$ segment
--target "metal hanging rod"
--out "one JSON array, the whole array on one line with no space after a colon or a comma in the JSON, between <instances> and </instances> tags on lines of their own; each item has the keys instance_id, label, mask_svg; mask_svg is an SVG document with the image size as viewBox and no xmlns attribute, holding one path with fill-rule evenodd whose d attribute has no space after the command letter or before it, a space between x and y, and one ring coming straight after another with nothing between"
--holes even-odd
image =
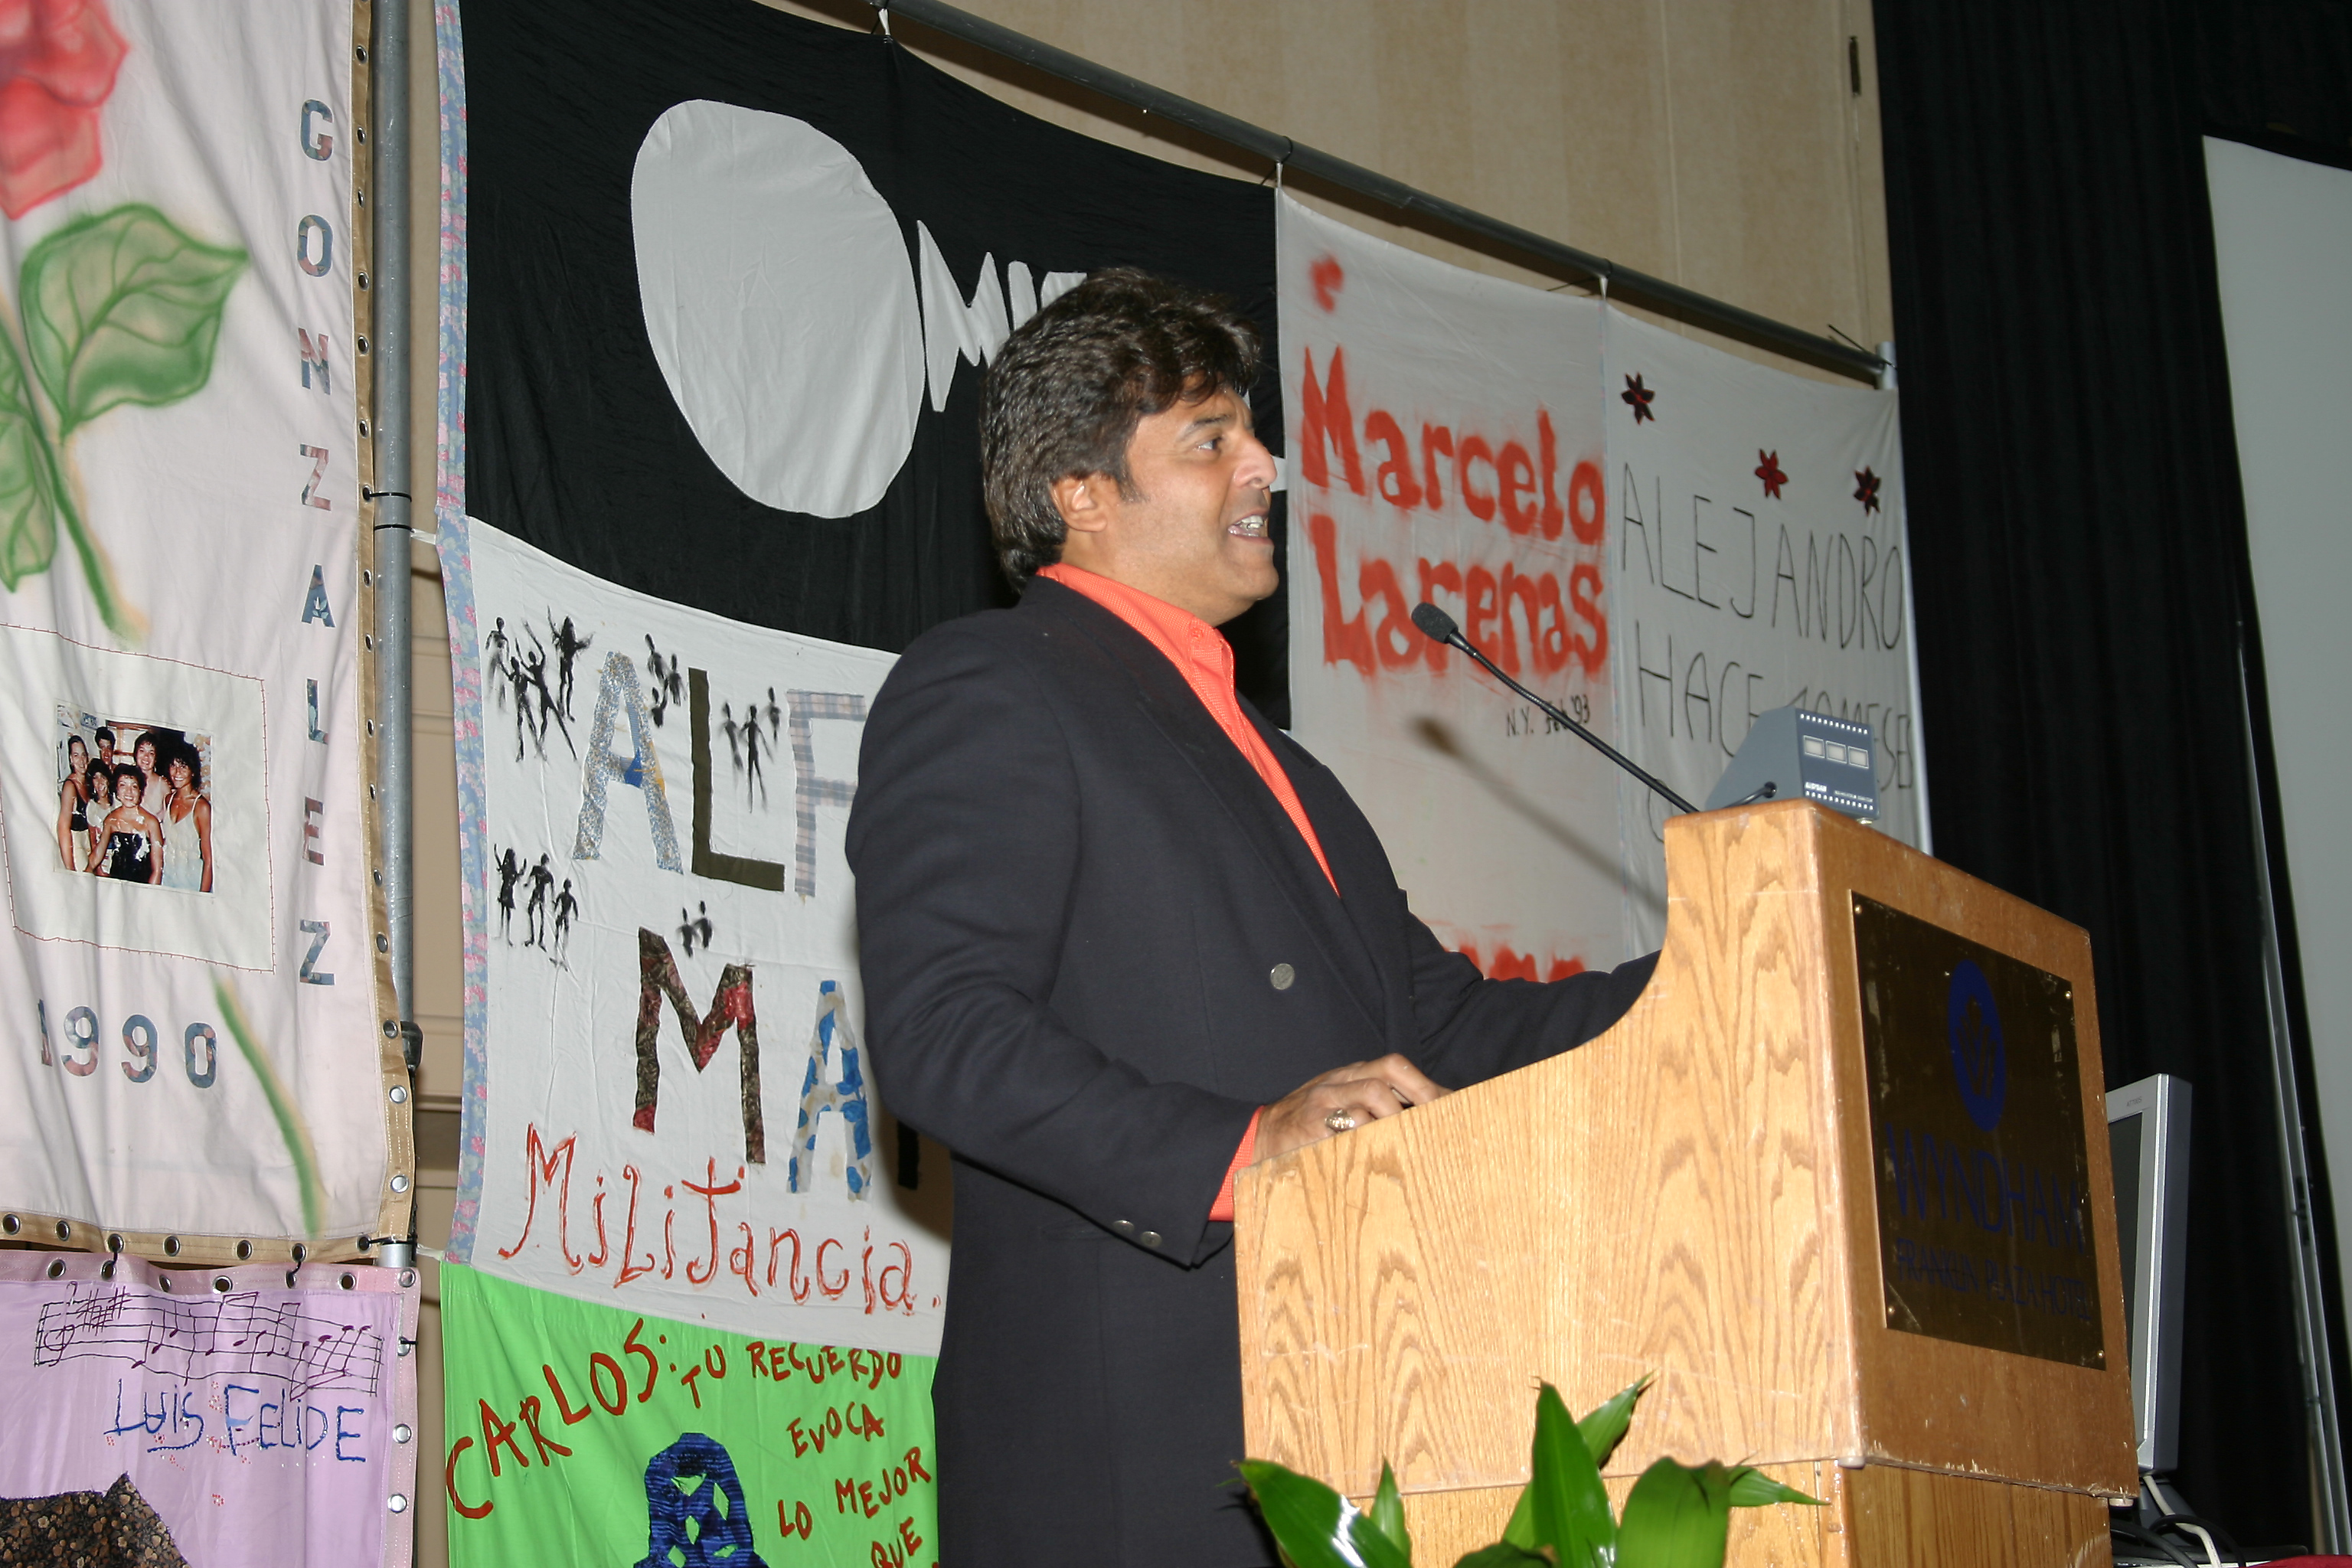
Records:
<instances>
[{"instance_id":1,"label":"metal hanging rod","mask_svg":"<svg viewBox=\"0 0 2352 1568\"><path fill-rule=\"evenodd\" d=\"M1036 40L938 0L868 0L884 17L901 16L1266 159L1405 211L1427 214L1448 224L1605 282L1610 292L1630 295L1731 335L1875 380L1884 367L1882 357L1618 264L1421 190Z\"/></svg>"}]
</instances>

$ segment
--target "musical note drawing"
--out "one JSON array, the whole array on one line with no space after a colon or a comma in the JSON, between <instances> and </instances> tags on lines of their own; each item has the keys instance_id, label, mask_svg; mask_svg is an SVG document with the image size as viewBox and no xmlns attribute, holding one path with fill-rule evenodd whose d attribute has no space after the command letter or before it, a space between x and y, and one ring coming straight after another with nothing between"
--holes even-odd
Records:
<instances>
[{"instance_id":1,"label":"musical note drawing","mask_svg":"<svg viewBox=\"0 0 2352 1568\"><path fill-rule=\"evenodd\" d=\"M79 1357L123 1361L157 1373L194 1381L226 1373L283 1379L295 1397L327 1389L377 1394L383 1348L382 1334L373 1326L340 1322L306 1313L299 1301L264 1302L257 1291L180 1300L136 1289L108 1289L42 1306L36 1329L36 1363L49 1366Z\"/></svg>"}]
</instances>

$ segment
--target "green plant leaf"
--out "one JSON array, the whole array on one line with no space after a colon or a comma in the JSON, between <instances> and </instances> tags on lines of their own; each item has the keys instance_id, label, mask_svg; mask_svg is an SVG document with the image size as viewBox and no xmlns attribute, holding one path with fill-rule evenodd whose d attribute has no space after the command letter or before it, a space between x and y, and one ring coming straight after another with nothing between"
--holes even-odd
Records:
<instances>
[{"instance_id":1,"label":"green plant leaf","mask_svg":"<svg viewBox=\"0 0 2352 1568\"><path fill-rule=\"evenodd\" d=\"M1554 1559L1541 1552L1503 1542L1475 1551L1458 1559L1454 1568L1553 1568Z\"/></svg>"},{"instance_id":2,"label":"green plant leaf","mask_svg":"<svg viewBox=\"0 0 2352 1568\"><path fill-rule=\"evenodd\" d=\"M1503 1533L1502 1542L1531 1551L1537 1544L1533 1516L1533 1489L1532 1486L1523 1488Z\"/></svg>"},{"instance_id":3,"label":"green plant leaf","mask_svg":"<svg viewBox=\"0 0 2352 1568\"><path fill-rule=\"evenodd\" d=\"M0 331L0 584L13 592L26 577L46 570L55 556L58 539L57 477L52 458L16 345Z\"/></svg>"},{"instance_id":4,"label":"green plant leaf","mask_svg":"<svg viewBox=\"0 0 2352 1568\"><path fill-rule=\"evenodd\" d=\"M1654 1374L1646 1374L1591 1412L1578 1422L1579 1430L1596 1466L1604 1465L1629 1427L1636 1403L1654 1380Z\"/></svg>"},{"instance_id":5,"label":"green plant leaf","mask_svg":"<svg viewBox=\"0 0 2352 1568\"><path fill-rule=\"evenodd\" d=\"M1372 1526L1410 1560L1411 1542L1405 1522L1401 1496L1391 1467L1384 1460L1381 1480L1369 1518Z\"/></svg>"},{"instance_id":6,"label":"green plant leaf","mask_svg":"<svg viewBox=\"0 0 2352 1568\"><path fill-rule=\"evenodd\" d=\"M1607 1459L1627 1431L1636 1402L1654 1379L1646 1374L1597 1407L1576 1424L1579 1433L1596 1468ZM1538 1544L1534 1523L1533 1487L1522 1490L1502 1536L1503 1542L1530 1550Z\"/></svg>"},{"instance_id":7,"label":"green plant leaf","mask_svg":"<svg viewBox=\"0 0 2352 1568\"><path fill-rule=\"evenodd\" d=\"M1782 1503L1825 1506L1822 1500L1776 1480L1753 1467L1740 1467L1729 1472L1728 1501L1730 1507L1759 1507Z\"/></svg>"},{"instance_id":8,"label":"green plant leaf","mask_svg":"<svg viewBox=\"0 0 2352 1568\"><path fill-rule=\"evenodd\" d=\"M1412 1568L1410 1545L1393 1541L1370 1516L1356 1512L1350 1507L1347 1520L1349 1542L1364 1568Z\"/></svg>"},{"instance_id":9,"label":"green plant leaf","mask_svg":"<svg viewBox=\"0 0 2352 1568\"><path fill-rule=\"evenodd\" d=\"M1276 1542L1294 1568L1412 1568L1409 1551L1395 1544L1332 1488L1273 1462L1244 1459L1238 1466Z\"/></svg>"},{"instance_id":10,"label":"green plant leaf","mask_svg":"<svg viewBox=\"0 0 2352 1568\"><path fill-rule=\"evenodd\" d=\"M1727 1552L1731 1472L1717 1463L1688 1468L1668 1458L1659 1458L1638 1479L1626 1501L1619 1541L1620 1568L1721 1568Z\"/></svg>"},{"instance_id":11,"label":"green plant leaf","mask_svg":"<svg viewBox=\"0 0 2352 1568\"><path fill-rule=\"evenodd\" d=\"M31 367L58 413L59 439L83 423L121 404L165 405L193 394L208 381L226 297L248 261L243 249L209 247L188 236L152 206L131 203L67 225L36 245L25 258L20 278L20 307Z\"/></svg>"},{"instance_id":12,"label":"green plant leaf","mask_svg":"<svg viewBox=\"0 0 2352 1568\"><path fill-rule=\"evenodd\" d=\"M1555 1387L1546 1383L1539 1392L1531 1461L1530 1511L1535 1548L1551 1547L1563 1568L1611 1568L1619 1541L1597 1465Z\"/></svg>"}]
</instances>

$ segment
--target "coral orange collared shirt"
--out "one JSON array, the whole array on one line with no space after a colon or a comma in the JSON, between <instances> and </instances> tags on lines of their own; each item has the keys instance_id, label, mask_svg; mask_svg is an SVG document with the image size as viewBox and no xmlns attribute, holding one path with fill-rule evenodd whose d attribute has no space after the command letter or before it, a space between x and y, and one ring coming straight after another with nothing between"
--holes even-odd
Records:
<instances>
[{"instance_id":1,"label":"coral orange collared shirt","mask_svg":"<svg viewBox=\"0 0 2352 1568\"><path fill-rule=\"evenodd\" d=\"M1231 646L1217 629L1190 613L1113 579L1058 562L1037 574L1085 595L1119 617L1168 658L1220 727L1257 773L1303 837L1337 896L1337 885L1315 831L1286 772L1238 705ZM1262 1107L1247 1128L1209 1215L1213 1222L1232 1220L1234 1178L1252 1161Z\"/></svg>"},{"instance_id":2,"label":"coral orange collared shirt","mask_svg":"<svg viewBox=\"0 0 2352 1568\"><path fill-rule=\"evenodd\" d=\"M1240 710L1234 674L1234 656L1229 643L1215 627L1181 608L1113 579L1057 562L1037 574L1091 598L1151 642L1175 667L1217 723L1261 777L1305 840L1337 895L1338 889L1316 833L1286 774L1260 735Z\"/></svg>"}]
</instances>

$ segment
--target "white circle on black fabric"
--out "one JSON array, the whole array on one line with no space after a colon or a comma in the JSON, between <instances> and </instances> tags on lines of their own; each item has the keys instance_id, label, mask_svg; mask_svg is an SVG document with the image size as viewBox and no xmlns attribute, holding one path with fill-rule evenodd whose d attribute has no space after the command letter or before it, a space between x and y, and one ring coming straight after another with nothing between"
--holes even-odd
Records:
<instances>
[{"instance_id":1,"label":"white circle on black fabric","mask_svg":"<svg viewBox=\"0 0 2352 1568\"><path fill-rule=\"evenodd\" d=\"M712 461L744 494L772 508L824 517L848 517L878 502L910 451L924 386L922 325L914 279L898 219L849 151L803 120L697 100L666 110L641 143L632 179L632 219L641 302L655 355L676 403Z\"/></svg>"}]
</instances>

